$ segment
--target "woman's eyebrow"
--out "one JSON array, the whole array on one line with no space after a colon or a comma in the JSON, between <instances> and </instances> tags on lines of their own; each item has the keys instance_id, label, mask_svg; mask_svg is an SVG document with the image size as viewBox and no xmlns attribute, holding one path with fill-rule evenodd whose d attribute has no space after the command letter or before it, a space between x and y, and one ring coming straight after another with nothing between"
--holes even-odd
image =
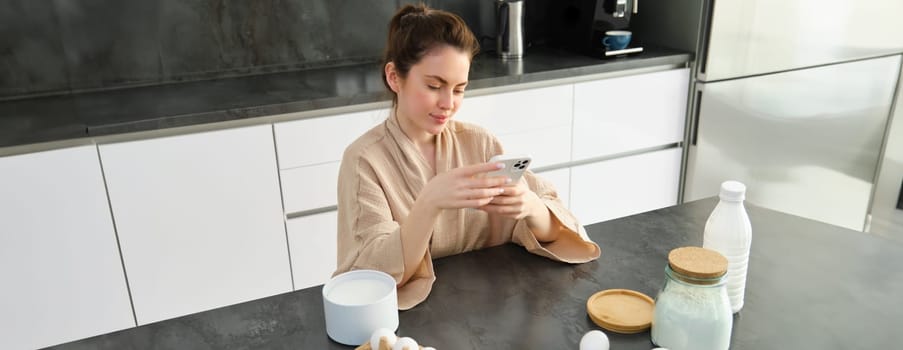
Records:
<instances>
[{"instance_id":1,"label":"woman's eyebrow","mask_svg":"<svg viewBox=\"0 0 903 350\"><path fill-rule=\"evenodd\" d=\"M434 75L426 75L427 78L435 79L442 83L443 84L448 84L448 82L444 79L442 77ZM455 86L460 86L465 85L469 82L465 81L461 83L459 83Z\"/></svg>"}]
</instances>

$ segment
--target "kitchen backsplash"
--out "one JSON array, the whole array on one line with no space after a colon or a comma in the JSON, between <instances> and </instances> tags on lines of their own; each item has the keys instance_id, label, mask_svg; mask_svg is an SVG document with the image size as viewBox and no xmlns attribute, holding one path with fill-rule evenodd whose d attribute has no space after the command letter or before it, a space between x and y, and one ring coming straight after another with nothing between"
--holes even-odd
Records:
<instances>
[{"instance_id":1,"label":"kitchen backsplash","mask_svg":"<svg viewBox=\"0 0 903 350\"><path fill-rule=\"evenodd\" d=\"M389 19L399 5L417 1L345 0L155 0L8 0L0 2L0 100L87 91L278 72L375 60L381 56ZM450 10L462 16L481 39L485 50L491 50L494 44L491 38L494 31L494 1L450 0L425 1L430 6ZM528 3L528 25L531 12Z\"/></svg>"}]
</instances>

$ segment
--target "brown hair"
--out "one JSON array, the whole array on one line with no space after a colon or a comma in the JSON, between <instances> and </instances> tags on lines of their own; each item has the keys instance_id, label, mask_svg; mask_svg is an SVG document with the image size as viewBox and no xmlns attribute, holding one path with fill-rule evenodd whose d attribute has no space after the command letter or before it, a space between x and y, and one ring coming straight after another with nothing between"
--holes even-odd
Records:
<instances>
[{"instance_id":1,"label":"brown hair","mask_svg":"<svg viewBox=\"0 0 903 350\"><path fill-rule=\"evenodd\" d=\"M427 52L440 45L448 45L469 54L471 60L479 51L479 42L463 20L458 15L446 11L429 8L425 4L421 3L416 5L406 5L399 9L390 21L387 42L384 54L383 67L390 62L394 62L395 68L401 78L406 78L412 66L418 63ZM387 82L384 68L382 75L384 84L393 95L393 104L397 103L397 95L392 91Z\"/></svg>"}]
</instances>

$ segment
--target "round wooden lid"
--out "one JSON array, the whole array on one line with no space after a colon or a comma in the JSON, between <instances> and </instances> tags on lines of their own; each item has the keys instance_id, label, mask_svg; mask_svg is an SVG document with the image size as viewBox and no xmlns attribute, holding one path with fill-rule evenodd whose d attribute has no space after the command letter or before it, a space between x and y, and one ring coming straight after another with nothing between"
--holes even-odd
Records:
<instances>
[{"instance_id":1,"label":"round wooden lid","mask_svg":"<svg viewBox=\"0 0 903 350\"><path fill-rule=\"evenodd\" d=\"M593 294L587 302L587 313L594 323L603 328L614 332L628 334L637 333L647 330L651 325L654 308L654 300L645 294L636 291L624 289L609 289Z\"/></svg>"},{"instance_id":2,"label":"round wooden lid","mask_svg":"<svg viewBox=\"0 0 903 350\"><path fill-rule=\"evenodd\" d=\"M668 256L669 265L672 270L687 277L704 279L721 277L726 273L728 266L728 262L726 258L716 251L700 247L691 247L678 248L671 250Z\"/></svg>"}]
</instances>

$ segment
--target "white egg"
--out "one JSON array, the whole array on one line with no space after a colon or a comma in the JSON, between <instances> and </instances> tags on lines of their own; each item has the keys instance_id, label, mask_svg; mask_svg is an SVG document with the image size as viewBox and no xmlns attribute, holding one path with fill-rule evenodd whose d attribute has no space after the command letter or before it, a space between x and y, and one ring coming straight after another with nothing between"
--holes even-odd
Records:
<instances>
[{"instance_id":1,"label":"white egg","mask_svg":"<svg viewBox=\"0 0 903 350\"><path fill-rule=\"evenodd\" d=\"M582 338L579 345L579 350L609 350L609 340L605 333L601 331L597 330L593 330L586 333Z\"/></svg>"},{"instance_id":2,"label":"white egg","mask_svg":"<svg viewBox=\"0 0 903 350\"><path fill-rule=\"evenodd\" d=\"M435 348L431 347L426 347L422 350L436 350Z\"/></svg>"},{"instance_id":3,"label":"white egg","mask_svg":"<svg viewBox=\"0 0 903 350\"><path fill-rule=\"evenodd\" d=\"M396 342L392 348L392 350L419 350L419 346L417 342L413 339L409 337L402 337Z\"/></svg>"},{"instance_id":4,"label":"white egg","mask_svg":"<svg viewBox=\"0 0 903 350\"><path fill-rule=\"evenodd\" d=\"M378 350L379 348L380 339L384 337L386 338L389 347L391 347L395 344L397 340L397 336L390 329L384 328L379 328L373 332L370 338L370 345L372 350Z\"/></svg>"}]
</instances>

